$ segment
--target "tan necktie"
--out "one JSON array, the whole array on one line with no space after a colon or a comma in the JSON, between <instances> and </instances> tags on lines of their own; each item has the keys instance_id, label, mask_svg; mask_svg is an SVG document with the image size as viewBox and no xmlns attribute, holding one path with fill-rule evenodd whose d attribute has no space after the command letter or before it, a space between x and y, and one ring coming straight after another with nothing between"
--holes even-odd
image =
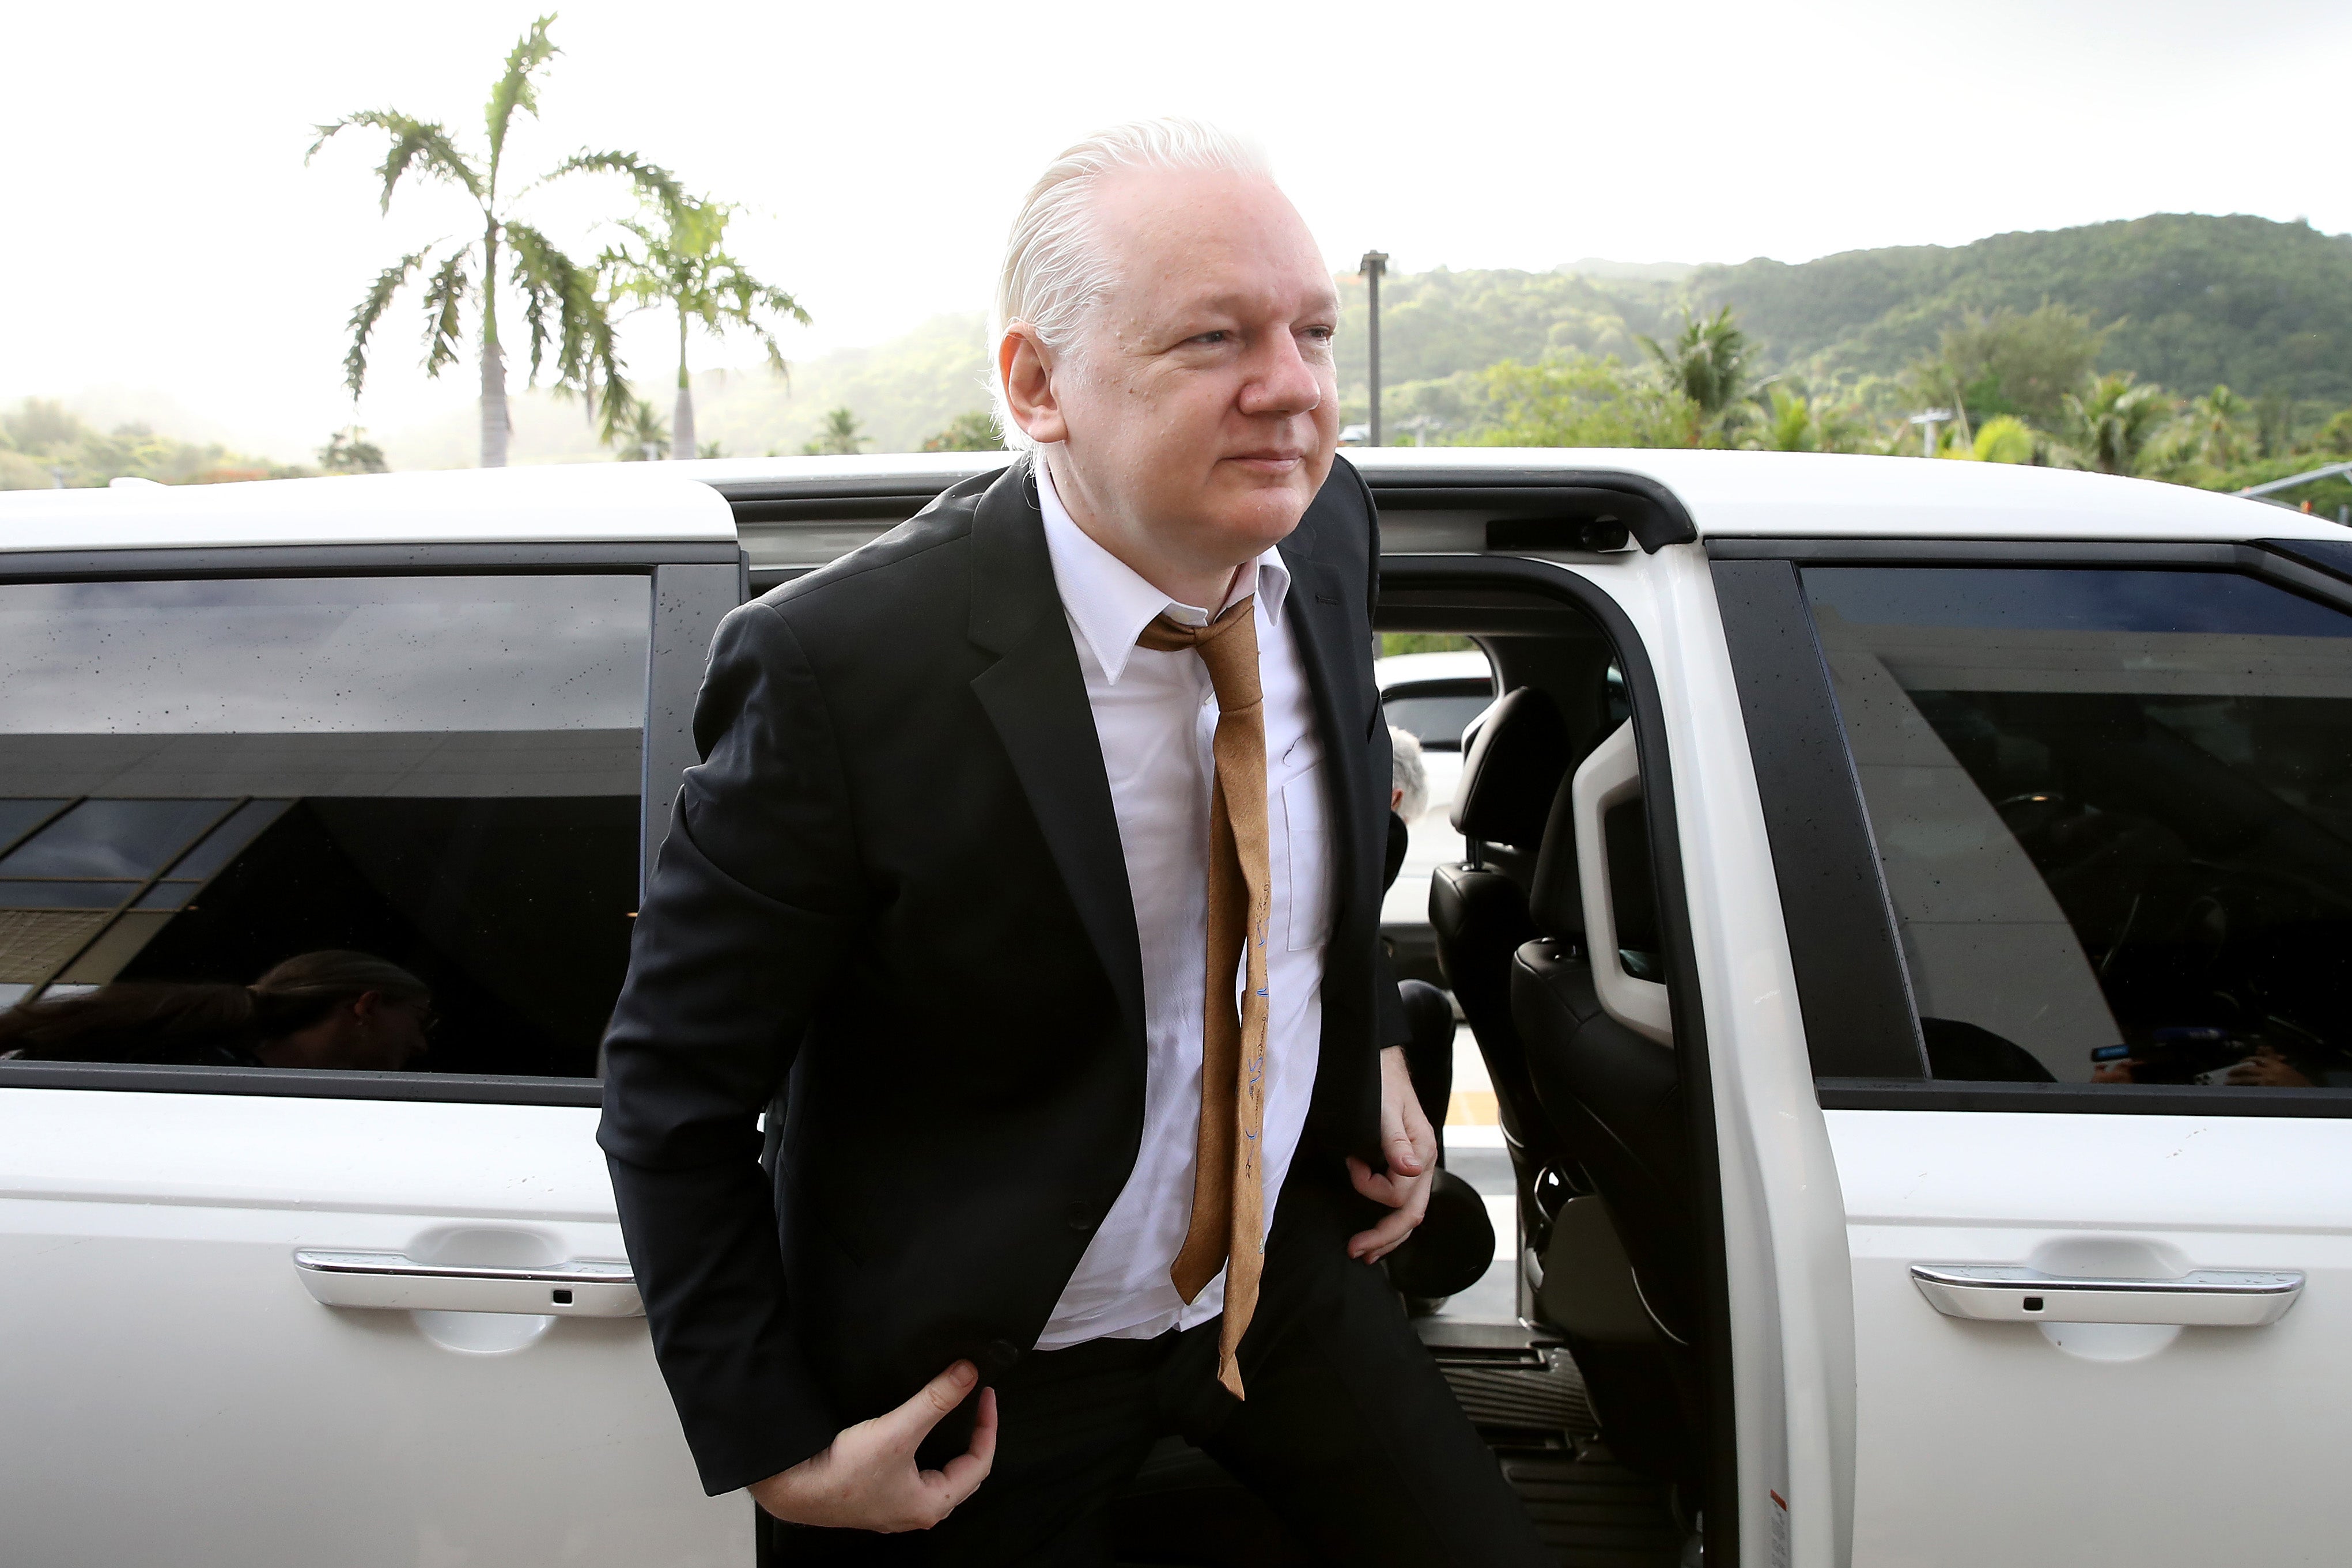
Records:
<instances>
[{"instance_id":1,"label":"tan necktie","mask_svg":"<svg viewBox=\"0 0 2352 1568\"><path fill-rule=\"evenodd\" d=\"M1215 769L1210 826L1204 1030L1195 1188L1187 1236L1171 1270L1171 1281L1186 1303L1194 1301L1223 1267L1226 1273L1219 1349L1218 1380L1238 1398L1244 1395L1235 1353L1257 1301L1262 1270L1264 1198L1261 1152L1268 1010L1266 948L1271 910L1265 747L1253 595L1229 607L1207 626L1192 627L1159 616L1139 636L1139 645L1161 652L1197 650L1206 665L1220 709L1213 744ZM1245 979L1236 1009L1235 973L1245 965Z\"/></svg>"}]
</instances>

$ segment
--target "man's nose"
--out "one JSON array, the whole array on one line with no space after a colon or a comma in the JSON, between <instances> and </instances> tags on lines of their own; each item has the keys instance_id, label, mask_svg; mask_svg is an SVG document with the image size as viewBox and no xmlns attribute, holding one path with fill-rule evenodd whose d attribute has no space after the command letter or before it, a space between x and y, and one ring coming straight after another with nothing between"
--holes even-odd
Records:
<instances>
[{"instance_id":1,"label":"man's nose","mask_svg":"<svg viewBox=\"0 0 2352 1568\"><path fill-rule=\"evenodd\" d=\"M1301 352L1296 338L1286 330L1265 334L1238 402L1241 412L1253 415L1292 415L1316 409L1322 398L1322 386L1315 370Z\"/></svg>"}]
</instances>

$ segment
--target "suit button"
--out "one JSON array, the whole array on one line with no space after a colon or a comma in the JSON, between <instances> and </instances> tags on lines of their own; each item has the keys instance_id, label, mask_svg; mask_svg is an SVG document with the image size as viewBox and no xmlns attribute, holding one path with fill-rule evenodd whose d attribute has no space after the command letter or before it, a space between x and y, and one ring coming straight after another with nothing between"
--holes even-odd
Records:
<instances>
[{"instance_id":1,"label":"suit button","mask_svg":"<svg viewBox=\"0 0 2352 1568\"><path fill-rule=\"evenodd\" d=\"M1009 1340L998 1339L989 1343L982 1352L986 1372L1001 1373L1010 1368L1021 1358L1022 1351Z\"/></svg>"},{"instance_id":2,"label":"suit button","mask_svg":"<svg viewBox=\"0 0 2352 1568\"><path fill-rule=\"evenodd\" d=\"M1086 1231L1091 1229L1097 1222L1097 1217L1092 1206L1084 1200L1077 1200L1069 1204L1066 1212L1066 1217L1068 1227L1075 1231Z\"/></svg>"}]
</instances>

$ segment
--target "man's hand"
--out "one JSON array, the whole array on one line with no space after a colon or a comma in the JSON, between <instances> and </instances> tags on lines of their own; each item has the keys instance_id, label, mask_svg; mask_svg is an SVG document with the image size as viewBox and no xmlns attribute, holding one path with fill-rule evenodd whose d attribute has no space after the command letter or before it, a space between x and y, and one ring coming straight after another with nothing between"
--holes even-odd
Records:
<instances>
[{"instance_id":1,"label":"man's hand","mask_svg":"<svg viewBox=\"0 0 2352 1568\"><path fill-rule=\"evenodd\" d=\"M1359 1193L1395 1210L1373 1227L1353 1237L1348 1244L1350 1257L1375 1262L1399 1246L1423 1219L1433 1181L1438 1144L1416 1096L1401 1047L1391 1047L1381 1051L1381 1145L1388 1171L1376 1176L1363 1160L1349 1155L1348 1163L1352 1184Z\"/></svg>"},{"instance_id":2,"label":"man's hand","mask_svg":"<svg viewBox=\"0 0 2352 1568\"><path fill-rule=\"evenodd\" d=\"M825 1450L748 1489L766 1512L793 1523L885 1532L927 1530L940 1522L979 1486L991 1470L998 1427L994 1390L982 1390L970 1448L940 1470L919 1470L914 1463L917 1448L933 1427L969 1395L978 1377L972 1363L958 1362L935 1378L904 1405L878 1417L845 1428Z\"/></svg>"},{"instance_id":3,"label":"man's hand","mask_svg":"<svg viewBox=\"0 0 2352 1568\"><path fill-rule=\"evenodd\" d=\"M2259 1048L2253 1056L2232 1066L2226 1075L2226 1082L2232 1084L2284 1087L2313 1087L2311 1080L2292 1065L2273 1048L2266 1045Z\"/></svg>"}]
</instances>

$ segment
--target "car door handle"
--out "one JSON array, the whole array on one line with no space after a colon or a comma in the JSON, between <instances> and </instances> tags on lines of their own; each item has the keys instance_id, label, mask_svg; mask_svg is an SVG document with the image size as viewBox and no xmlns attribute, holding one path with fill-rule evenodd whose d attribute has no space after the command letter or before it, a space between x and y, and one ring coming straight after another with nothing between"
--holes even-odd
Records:
<instances>
[{"instance_id":1,"label":"car door handle","mask_svg":"<svg viewBox=\"0 0 2352 1568\"><path fill-rule=\"evenodd\" d=\"M366 1309L424 1310L600 1317L642 1316L644 1310L630 1265L626 1261L577 1260L551 1265L511 1268L423 1263L398 1253L302 1249L292 1255L298 1275L313 1299L329 1306Z\"/></svg>"},{"instance_id":2,"label":"car door handle","mask_svg":"<svg viewBox=\"0 0 2352 1568\"><path fill-rule=\"evenodd\" d=\"M2025 1267L1914 1264L1910 1271L1915 1284L1937 1311L1949 1316L1980 1321L2126 1323L2228 1327L2263 1327L2283 1318L2299 1297L2305 1277L2294 1271L2199 1270L2175 1279L2137 1279L2053 1275Z\"/></svg>"}]
</instances>

